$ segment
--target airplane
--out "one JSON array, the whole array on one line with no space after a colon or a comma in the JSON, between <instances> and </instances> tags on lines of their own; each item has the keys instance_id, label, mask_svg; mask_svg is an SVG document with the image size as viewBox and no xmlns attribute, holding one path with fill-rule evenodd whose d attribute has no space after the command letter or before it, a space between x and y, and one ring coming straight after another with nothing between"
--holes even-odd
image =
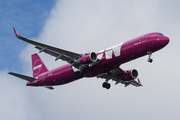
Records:
<instances>
[{"instance_id":1,"label":"airplane","mask_svg":"<svg viewBox=\"0 0 180 120\"><path fill-rule=\"evenodd\" d=\"M43 52L55 57L55 61L60 59L69 63L49 71L37 53L32 55L32 63L33 77L27 76L12 72L8 73L12 75L18 77L27 81L26 86L43 86L51 90L54 89L52 86L61 85L69 83L75 81L84 77L95 77L105 79L105 81L102 85L103 88L109 89L111 86L109 80L115 81L115 85L116 84L120 83L125 85L125 87L129 85L133 85L137 87L142 86L142 85L138 77L138 72L136 69L124 70L120 68L122 64L136 59L143 56L148 55L148 62L152 63L154 61L151 57L152 53L156 52L166 46L169 42L169 38L158 32L149 33L133 39L108 48L97 52L92 52L81 54L65 50L55 47L42 43L20 36L17 32L15 28L13 28L16 37L22 40L35 46L35 48L39 50L39 53Z\"/></svg>"}]
</instances>

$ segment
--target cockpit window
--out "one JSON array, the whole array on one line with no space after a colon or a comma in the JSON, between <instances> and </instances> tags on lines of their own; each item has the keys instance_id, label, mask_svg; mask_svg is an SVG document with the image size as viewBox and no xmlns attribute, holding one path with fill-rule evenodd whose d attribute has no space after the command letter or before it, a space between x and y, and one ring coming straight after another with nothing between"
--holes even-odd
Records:
<instances>
[{"instance_id":1,"label":"cockpit window","mask_svg":"<svg viewBox=\"0 0 180 120\"><path fill-rule=\"evenodd\" d=\"M164 36L164 35L160 33L157 33L152 35L155 36L159 35Z\"/></svg>"}]
</instances>

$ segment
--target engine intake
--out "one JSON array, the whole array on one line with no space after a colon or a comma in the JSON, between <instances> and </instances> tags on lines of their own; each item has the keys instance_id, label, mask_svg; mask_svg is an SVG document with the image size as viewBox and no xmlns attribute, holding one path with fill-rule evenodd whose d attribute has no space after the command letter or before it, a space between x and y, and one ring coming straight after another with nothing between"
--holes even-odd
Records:
<instances>
[{"instance_id":1,"label":"engine intake","mask_svg":"<svg viewBox=\"0 0 180 120\"><path fill-rule=\"evenodd\" d=\"M131 69L133 70L128 70L123 73L121 78L122 78L123 81L128 81L136 79L138 76L138 71L135 69Z\"/></svg>"},{"instance_id":2,"label":"engine intake","mask_svg":"<svg viewBox=\"0 0 180 120\"><path fill-rule=\"evenodd\" d=\"M82 56L81 56L79 60L81 64L89 64L95 62L97 60L97 56L95 52L91 52L91 53L86 54Z\"/></svg>"}]
</instances>

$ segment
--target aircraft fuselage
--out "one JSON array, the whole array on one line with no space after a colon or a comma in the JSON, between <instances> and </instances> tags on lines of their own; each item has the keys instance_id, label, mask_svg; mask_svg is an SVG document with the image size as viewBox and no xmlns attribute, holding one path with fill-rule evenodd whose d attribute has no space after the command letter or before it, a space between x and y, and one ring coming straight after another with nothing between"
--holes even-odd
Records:
<instances>
[{"instance_id":1,"label":"aircraft fuselage","mask_svg":"<svg viewBox=\"0 0 180 120\"><path fill-rule=\"evenodd\" d=\"M161 49L166 46L169 42L169 38L165 36L164 36L160 33L150 33L122 43L117 45L98 52L95 54L97 54L97 58L101 60L102 61L98 64L93 66L89 66L79 72L79 70L72 66L72 68L69 63L60 67L54 69L37 76L37 81L31 82L29 82L25 85L30 86L45 86L60 85L68 83L79 79L83 77L93 77L99 75L103 73L106 73L112 70L117 68L122 64L138 58L146 55L150 53L150 54ZM81 76L77 76L77 72L81 74Z\"/></svg>"}]
</instances>

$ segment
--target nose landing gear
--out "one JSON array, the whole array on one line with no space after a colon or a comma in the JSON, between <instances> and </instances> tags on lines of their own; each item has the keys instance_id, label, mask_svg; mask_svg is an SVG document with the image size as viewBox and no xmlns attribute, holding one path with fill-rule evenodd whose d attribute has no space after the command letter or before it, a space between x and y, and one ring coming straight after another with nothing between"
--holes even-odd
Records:
<instances>
[{"instance_id":1,"label":"nose landing gear","mask_svg":"<svg viewBox=\"0 0 180 120\"><path fill-rule=\"evenodd\" d=\"M151 63L153 62L153 59L151 59L152 53L153 52L147 52L147 55L149 55L149 57L147 61Z\"/></svg>"},{"instance_id":2,"label":"nose landing gear","mask_svg":"<svg viewBox=\"0 0 180 120\"><path fill-rule=\"evenodd\" d=\"M152 63L153 61L154 60L150 58L149 57L148 62Z\"/></svg>"}]
</instances>

